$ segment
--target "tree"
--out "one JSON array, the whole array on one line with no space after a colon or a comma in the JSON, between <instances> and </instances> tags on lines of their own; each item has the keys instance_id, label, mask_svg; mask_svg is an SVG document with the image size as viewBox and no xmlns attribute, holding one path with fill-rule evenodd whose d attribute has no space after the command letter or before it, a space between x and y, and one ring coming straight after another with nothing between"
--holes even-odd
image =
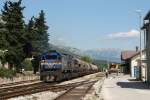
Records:
<instances>
[{"instance_id":1,"label":"tree","mask_svg":"<svg viewBox=\"0 0 150 100\"><path fill-rule=\"evenodd\" d=\"M31 45L32 47L33 48L29 50L31 50L30 54L31 52L32 56L37 56L43 53L48 51L49 45L48 40L49 42L48 35L48 31L47 33L48 27L46 24L44 11L42 9L38 17L38 18L33 17L31 18L26 26L26 30L25 39L27 41L26 43ZM23 51L28 51L26 50L25 50Z\"/></svg>"},{"instance_id":2,"label":"tree","mask_svg":"<svg viewBox=\"0 0 150 100\"><path fill-rule=\"evenodd\" d=\"M9 44L6 40L7 33L4 27L4 23L1 19L1 15L0 17L0 50L4 50L8 47L8 43Z\"/></svg>"},{"instance_id":3,"label":"tree","mask_svg":"<svg viewBox=\"0 0 150 100\"><path fill-rule=\"evenodd\" d=\"M25 35L25 39L26 43L25 41L26 44L24 46L24 51L26 55L26 57L31 57L32 55L32 49L35 48L35 45L38 45L34 43L34 41L38 41L37 38L35 28L35 24L34 17L32 17L29 21L25 28L25 32L26 30Z\"/></svg>"},{"instance_id":4,"label":"tree","mask_svg":"<svg viewBox=\"0 0 150 100\"><path fill-rule=\"evenodd\" d=\"M34 48L32 48L34 49L32 50L38 54L40 54L48 51L49 47L49 42L48 44L49 39L48 30L48 26L46 24L45 18L45 14L43 10L41 10L40 14L39 12L39 17L37 18L35 18L35 26L36 34L37 38L36 36L37 41L34 41L33 45L34 44L38 44L34 46L36 47Z\"/></svg>"},{"instance_id":5,"label":"tree","mask_svg":"<svg viewBox=\"0 0 150 100\"><path fill-rule=\"evenodd\" d=\"M25 38L26 36L26 41L29 41L32 46L32 57L33 55L36 56L48 51L49 45L48 40L49 42L48 35L49 37L47 30L48 32L48 26L46 24L44 11L42 9L41 12L39 14L38 18L33 17L31 18L26 26L26 33Z\"/></svg>"},{"instance_id":6,"label":"tree","mask_svg":"<svg viewBox=\"0 0 150 100\"><path fill-rule=\"evenodd\" d=\"M9 44L9 46L7 48L8 51L6 55L6 60L9 64L11 68L12 67L14 66L19 70L20 66L21 68L21 63L23 60L24 59L23 46L25 42L23 41L25 41L24 37L25 29L24 24L23 15L22 11L23 12L24 7L21 6L21 4L22 0L17 1L19 2L6 1L3 8L2 13L2 19L4 22L4 27L6 30L6 40Z\"/></svg>"},{"instance_id":7,"label":"tree","mask_svg":"<svg viewBox=\"0 0 150 100\"><path fill-rule=\"evenodd\" d=\"M91 63L92 61L92 59L88 56L81 56L81 58L80 59L86 62Z\"/></svg>"}]
</instances>

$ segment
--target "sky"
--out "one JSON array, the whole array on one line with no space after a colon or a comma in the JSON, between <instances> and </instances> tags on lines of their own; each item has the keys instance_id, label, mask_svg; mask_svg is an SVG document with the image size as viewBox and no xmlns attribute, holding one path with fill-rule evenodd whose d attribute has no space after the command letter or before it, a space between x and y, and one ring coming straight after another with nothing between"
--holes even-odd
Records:
<instances>
[{"instance_id":1,"label":"sky","mask_svg":"<svg viewBox=\"0 0 150 100\"><path fill-rule=\"evenodd\" d=\"M136 46L139 46L139 21L140 19L138 13L135 11L140 9L141 11L142 16L144 17L146 13L150 10L150 0L23 0L23 4L22 5L26 7L23 12L25 18L24 18L26 22L33 16L37 16L41 9L45 11L47 24L49 26L49 30L48 31L50 35L50 40L49 42L54 44L57 45L62 45L69 46L83 50L92 49L108 48L125 49L135 49ZM3 6L3 2L7 1L5 0L0 0L0 8L1 10ZM13 0L11 1L15 1L17 0Z\"/></svg>"}]
</instances>

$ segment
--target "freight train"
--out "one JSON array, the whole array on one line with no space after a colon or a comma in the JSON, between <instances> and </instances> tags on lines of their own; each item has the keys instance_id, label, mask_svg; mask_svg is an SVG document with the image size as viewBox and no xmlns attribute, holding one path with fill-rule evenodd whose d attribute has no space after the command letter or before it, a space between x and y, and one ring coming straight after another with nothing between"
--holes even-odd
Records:
<instances>
[{"instance_id":1,"label":"freight train","mask_svg":"<svg viewBox=\"0 0 150 100\"><path fill-rule=\"evenodd\" d=\"M55 51L51 51L51 52L43 54L42 56L41 54L40 69L40 80L43 81L47 82L48 81L58 81L67 80L78 77L85 75L90 74L97 72L98 72L98 67L96 65L89 63L86 62L79 59L79 57L76 57L68 54L62 53Z\"/></svg>"}]
</instances>

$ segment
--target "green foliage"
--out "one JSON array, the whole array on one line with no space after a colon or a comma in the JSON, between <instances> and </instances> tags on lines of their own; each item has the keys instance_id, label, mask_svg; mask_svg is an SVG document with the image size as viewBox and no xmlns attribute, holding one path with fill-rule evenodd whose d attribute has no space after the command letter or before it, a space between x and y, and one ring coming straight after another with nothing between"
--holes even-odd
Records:
<instances>
[{"instance_id":1,"label":"green foliage","mask_svg":"<svg viewBox=\"0 0 150 100\"><path fill-rule=\"evenodd\" d=\"M16 75L16 71L14 70L7 69L3 67L1 68L0 69L0 77L5 78L3 77L7 78L11 78Z\"/></svg>"},{"instance_id":2,"label":"green foliage","mask_svg":"<svg viewBox=\"0 0 150 100\"><path fill-rule=\"evenodd\" d=\"M9 44L8 43L6 40L7 33L4 27L4 24L2 20L0 18L0 48L3 49L1 48L6 49L7 48Z\"/></svg>"},{"instance_id":3,"label":"green foliage","mask_svg":"<svg viewBox=\"0 0 150 100\"><path fill-rule=\"evenodd\" d=\"M6 49L9 51L5 54L5 58L8 63L12 65L15 65L18 70L21 66L21 62L23 61L24 57L23 48L22 48L24 44L24 36L23 38L25 31L24 32L24 27L23 12L22 14L24 7L21 7L21 2L22 0L17 1L19 2L15 2L9 1L5 3L2 11L2 19L4 22L4 26L5 32L3 34L3 38L7 41L2 41L2 42L4 46L5 47L1 47L0 49ZM5 42L7 43L4 43Z\"/></svg>"},{"instance_id":4,"label":"green foliage","mask_svg":"<svg viewBox=\"0 0 150 100\"><path fill-rule=\"evenodd\" d=\"M36 42L38 46L34 48L34 51L38 53L43 53L48 51L49 47L49 42L48 44L49 39L48 36L49 38L48 31L48 26L46 24L45 18L45 14L43 10L41 10L41 12L39 14L38 18L35 18L35 27L37 39L39 41L36 41Z\"/></svg>"},{"instance_id":5,"label":"green foliage","mask_svg":"<svg viewBox=\"0 0 150 100\"><path fill-rule=\"evenodd\" d=\"M25 59L22 63L22 68L26 71L32 71L33 69L32 65L31 60Z\"/></svg>"},{"instance_id":6,"label":"green foliage","mask_svg":"<svg viewBox=\"0 0 150 100\"><path fill-rule=\"evenodd\" d=\"M103 63L99 65L99 68L102 69L106 69L108 67L107 63L105 64Z\"/></svg>"},{"instance_id":7,"label":"green foliage","mask_svg":"<svg viewBox=\"0 0 150 100\"><path fill-rule=\"evenodd\" d=\"M25 34L25 40L27 44L28 42L31 46L32 47L28 47L28 49L26 53L26 57L31 57L32 53L34 55L37 55L31 52L33 52L33 48L34 50L36 46L38 46L37 42L35 41L38 41L37 36L35 29L35 24L34 17L32 17L29 21L25 28L26 33Z\"/></svg>"},{"instance_id":8,"label":"green foliage","mask_svg":"<svg viewBox=\"0 0 150 100\"><path fill-rule=\"evenodd\" d=\"M107 62L108 61L102 60L96 60L94 58L92 62L97 65L99 70L102 71L108 67Z\"/></svg>"},{"instance_id":9,"label":"green foliage","mask_svg":"<svg viewBox=\"0 0 150 100\"><path fill-rule=\"evenodd\" d=\"M22 0L17 0L19 1L6 1L4 4L0 18L0 50L7 50L9 51L4 54L4 53L0 55L0 59L3 63L8 62L10 66L15 66L17 71L18 71L21 69L22 65L27 64L29 65L28 67L24 66L26 70L31 70L30 65L30 63L23 60L25 59L25 58L30 56L30 57L35 55L35 56L47 51L49 49L49 45L48 40L49 42L48 31L48 27L46 24L45 18L45 14L43 10L40 12L38 17L36 18L32 17L30 21L29 21L27 25L25 25L23 13L23 11L25 7L21 6ZM30 48L28 47L29 45L27 44L30 44ZM31 53L31 54L28 53L32 52Z\"/></svg>"},{"instance_id":10,"label":"green foliage","mask_svg":"<svg viewBox=\"0 0 150 100\"><path fill-rule=\"evenodd\" d=\"M7 33L4 27L4 23L0 18L0 60L2 63L3 64L6 62L5 57L5 53L3 51L7 49L5 48L7 48L9 44L6 39Z\"/></svg>"},{"instance_id":11,"label":"green foliage","mask_svg":"<svg viewBox=\"0 0 150 100\"><path fill-rule=\"evenodd\" d=\"M38 55L42 53L47 52L49 48L49 45L48 40L49 42L48 31L47 33L48 29L48 26L46 24L44 11L42 9L41 12L40 12L38 17L37 18L33 17L29 20L29 22L26 26L26 41L30 41L30 42L32 46L32 55Z\"/></svg>"},{"instance_id":12,"label":"green foliage","mask_svg":"<svg viewBox=\"0 0 150 100\"><path fill-rule=\"evenodd\" d=\"M86 62L91 63L92 61L92 59L88 56L81 56L81 58L80 59Z\"/></svg>"}]
</instances>

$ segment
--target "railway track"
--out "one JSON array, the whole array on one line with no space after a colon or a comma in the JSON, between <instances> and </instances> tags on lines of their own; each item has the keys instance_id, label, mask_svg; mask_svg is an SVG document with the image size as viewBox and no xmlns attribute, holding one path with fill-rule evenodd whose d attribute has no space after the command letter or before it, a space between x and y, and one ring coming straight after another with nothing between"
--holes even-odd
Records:
<instances>
[{"instance_id":1,"label":"railway track","mask_svg":"<svg viewBox=\"0 0 150 100\"><path fill-rule=\"evenodd\" d=\"M2 84L0 84L0 88L6 87L10 87L23 84L28 83L30 83L38 81L39 80L26 80L28 81L24 81L14 82Z\"/></svg>"},{"instance_id":2,"label":"railway track","mask_svg":"<svg viewBox=\"0 0 150 100\"><path fill-rule=\"evenodd\" d=\"M88 92L97 81L88 81L90 82L86 81L88 82L82 82L81 84L74 86L73 86L70 88L65 92L61 95L54 99L57 100L81 100Z\"/></svg>"},{"instance_id":3,"label":"railway track","mask_svg":"<svg viewBox=\"0 0 150 100\"><path fill-rule=\"evenodd\" d=\"M56 92L70 89L71 88L77 86L86 82L87 81L81 81L83 82L69 83L71 84L61 85L56 85L56 83L46 83L42 82L34 84L32 84L24 86L19 86L8 88L0 89L0 100L3 100L11 98L20 96L29 95L35 93L46 91L50 90Z\"/></svg>"},{"instance_id":4,"label":"railway track","mask_svg":"<svg viewBox=\"0 0 150 100\"><path fill-rule=\"evenodd\" d=\"M25 86L19 86L8 88L0 89L0 100L3 100L19 96L22 96L31 94L39 92L46 91L51 89L51 87L56 88L52 85L54 85L54 83L49 83L51 84L47 83L39 82L39 83L27 85Z\"/></svg>"},{"instance_id":5,"label":"railway track","mask_svg":"<svg viewBox=\"0 0 150 100\"><path fill-rule=\"evenodd\" d=\"M64 91L67 91L63 94L62 95L63 97L64 98L64 96L63 95L67 95L69 94L67 93L71 93L75 94L71 91L77 90L80 92L81 90L78 90L78 88L79 86L79 88L83 86L86 88L82 89L82 90L82 95L75 97L77 98L82 97L87 93L95 82L101 77L102 77L101 74L100 76L96 76L96 77L100 77L99 78L97 79L92 81L88 81L91 79L87 79L84 81L77 82L65 84L66 85L62 84L64 85L57 84L58 82L51 83L37 82L32 84L16 85L18 86L6 87L0 88L0 100L4 100L15 97L21 96L28 95L40 92L47 91L58 92L66 90ZM60 99L60 97L59 97L55 99L58 100L72 100L72 99ZM76 100L78 99L74 99Z\"/></svg>"}]
</instances>

